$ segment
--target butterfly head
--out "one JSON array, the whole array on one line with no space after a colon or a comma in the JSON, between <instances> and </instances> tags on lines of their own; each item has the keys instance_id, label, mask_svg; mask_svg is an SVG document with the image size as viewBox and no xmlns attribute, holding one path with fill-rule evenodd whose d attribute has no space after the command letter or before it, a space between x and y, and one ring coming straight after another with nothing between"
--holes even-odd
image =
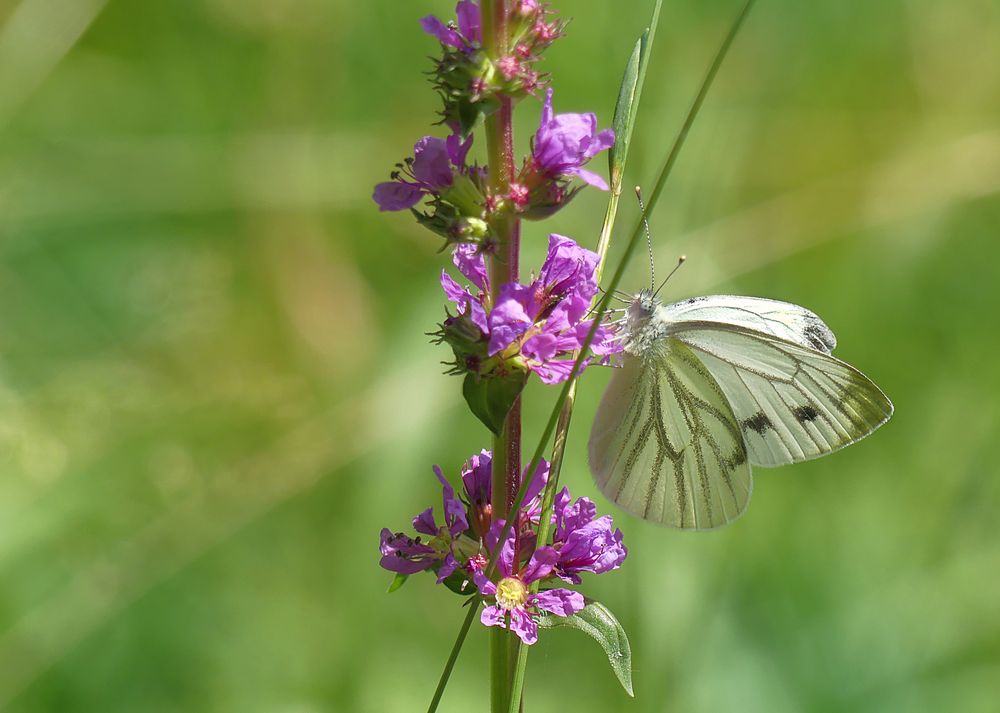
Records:
<instances>
[{"instance_id":1,"label":"butterfly head","mask_svg":"<svg viewBox=\"0 0 1000 713\"><path fill-rule=\"evenodd\" d=\"M643 350L642 344L646 341L645 337L649 335L651 321L656 310L660 306L660 301L651 289L644 289L637 293L626 309L623 327L625 336L624 343L626 351L635 352Z\"/></svg>"},{"instance_id":2,"label":"butterfly head","mask_svg":"<svg viewBox=\"0 0 1000 713\"><path fill-rule=\"evenodd\" d=\"M639 325L645 324L652 316L660 302L659 298L655 295L652 289L642 289L635 296L629 306L627 312L627 318L630 324L635 323Z\"/></svg>"}]
</instances>

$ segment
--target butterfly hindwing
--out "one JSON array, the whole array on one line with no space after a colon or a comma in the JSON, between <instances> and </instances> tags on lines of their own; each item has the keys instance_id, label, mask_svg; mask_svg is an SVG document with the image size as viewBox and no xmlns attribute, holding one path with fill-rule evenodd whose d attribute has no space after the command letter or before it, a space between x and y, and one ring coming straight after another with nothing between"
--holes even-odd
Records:
<instances>
[{"instance_id":1,"label":"butterfly hindwing","mask_svg":"<svg viewBox=\"0 0 1000 713\"><path fill-rule=\"evenodd\" d=\"M652 521L683 529L709 529L728 524L745 510L752 488L750 468L740 426L720 386L690 348L676 339L666 339L652 354L625 357L622 368L615 370L603 398L591 432L589 452L591 470L605 495L633 514Z\"/></svg>"},{"instance_id":2,"label":"butterfly hindwing","mask_svg":"<svg viewBox=\"0 0 1000 713\"><path fill-rule=\"evenodd\" d=\"M690 347L721 387L740 425L751 463L764 466L775 466L808 460L831 452L864 438L889 419L893 406L879 388L860 371L828 354L792 341L738 326L708 322L688 322L673 330L674 335Z\"/></svg>"}]
</instances>

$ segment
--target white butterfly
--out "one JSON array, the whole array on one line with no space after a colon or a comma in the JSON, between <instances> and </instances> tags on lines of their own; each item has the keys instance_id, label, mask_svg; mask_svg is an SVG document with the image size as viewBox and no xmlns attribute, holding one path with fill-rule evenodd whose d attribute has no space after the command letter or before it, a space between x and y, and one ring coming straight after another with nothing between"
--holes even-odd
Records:
<instances>
[{"instance_id":1,"label":"white butterfly","mask_svg":"<svg viewBox=\"0 0 1000 713\"><path fill-rule=\"evenodd\" d=\"M862 439L888 420L894 408L882 391L860 371L830 355L837 340L819 317L801 306L760 298L732 296L697 297L663 305L651 290L643 290L631 301L621 322L625 363L613 373L594 422L589 441L589 464L601 492L635 516L683 529L711 529L733 522L747 508L752 488L751 465L778 466L819 457Z\"/></svg>"}]
</instances>

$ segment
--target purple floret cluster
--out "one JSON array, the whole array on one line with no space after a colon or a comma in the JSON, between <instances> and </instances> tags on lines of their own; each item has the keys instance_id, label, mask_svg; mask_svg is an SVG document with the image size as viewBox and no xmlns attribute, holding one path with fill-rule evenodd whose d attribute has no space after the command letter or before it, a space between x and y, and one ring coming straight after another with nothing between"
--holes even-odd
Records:
<instances>
[{"instance_id":1,"label":"purple floret cluster","mask_svg":"<svg viewBox=\"0 0 1000 713\"><path fill-rule=\"evenodd\" d=\"M595 277L598 256L593 252L581 247L568 237L551 233L547 255L536 277L529 284L509 283L502 286L495 304L490 303L491 292L483 256L473 246L461 245L454 249L453 262L470 285L462 286L443 269L440 280L445 294L458 313L442 325L441 339L454 346L456 371L485 375L512 370L534 372L546 384L560 383L569 377L575 357L592 325L588 316L591 302L598 289ZM621 350L612 329L602 324L597 327L591 347L593 354L604 357Z\"/></svg>"},{"instance_id":2,"label":"purple floret cluster","mask_svg":"<svg viewBox=\"0 0 1000 713\"><path fill-rule=\"evenodd\" d=\"M486 577L488 556L497 548L505 521L494 518L491 489L492 457L486 449L466 461L461 471L461 488L458 494L436 465L433 471L442 487L441 522L435 518L431 507L412 518L416 537L383 528L380 539L381 567L406 576L427 570L436 574L437 583L445 583L457 592L478 593L489 601L480 618L486 626L509 626L527 645L537 641L537 615L542 611L559 616L570 616L585 607L584 596L562 584L580 584L582 573L601 574L618 568L628 555L620 530L615 529L611 516L597 517L595 504L584 496L573 501L567 487L558 492L551 517L551 542L537 543L535 533L541 513L541 494L549 475L549 464L543 460L532 476L520 511L498 554L496 578ZM537 592L530 591L536 582L541 586Z\"/></svg>"}]
</instances>

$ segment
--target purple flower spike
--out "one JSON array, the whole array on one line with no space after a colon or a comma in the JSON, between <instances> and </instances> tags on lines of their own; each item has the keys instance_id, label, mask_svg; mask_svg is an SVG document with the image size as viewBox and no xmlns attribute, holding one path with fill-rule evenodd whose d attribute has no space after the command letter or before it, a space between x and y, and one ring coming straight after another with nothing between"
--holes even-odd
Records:
<instances>
[{"instance_id":1,"label":"purple flower spike","mask_svg":"<svg viewBox=\"0 0 1000 713\"><path fill-rule=\"evenodd\" d=\"M533 159L538 170L552 178L557 178L564 175L576 175L585 182L603 190L609 190L606 182L598 175L582 167L599 152L609 149L614 143L615 137L612 129L606 129L598 133L596 116L592 113L576 113L554 114L552 108L553 91L549 89L546 94L540 124L533 142Z\"/></svg>"},{"instance_id":2,"label":"purple flower spike","mask_svg":"<svg viewBox=\"0 0 1000 713\"><path fill-rule=\"evenodd\" d=\"M482 570L475 571L474 580L482 595L493 598L495 603L484 607L480 621L487 626L506 627L506 615L510 616L510 628L527 646L537 642L537 625L535 617L539 610L565 617L580 611L585 605L584 597L580 593L560 588L534 594L530 593L530 585L534 582L546 578L552 573L558 559L558 553L551 547L542 547L536 550L522 572L515 572L514 553L513 531L501 551L497 565L501 579L495 583L486 578Z\"/></svg>"}]
</instances>

